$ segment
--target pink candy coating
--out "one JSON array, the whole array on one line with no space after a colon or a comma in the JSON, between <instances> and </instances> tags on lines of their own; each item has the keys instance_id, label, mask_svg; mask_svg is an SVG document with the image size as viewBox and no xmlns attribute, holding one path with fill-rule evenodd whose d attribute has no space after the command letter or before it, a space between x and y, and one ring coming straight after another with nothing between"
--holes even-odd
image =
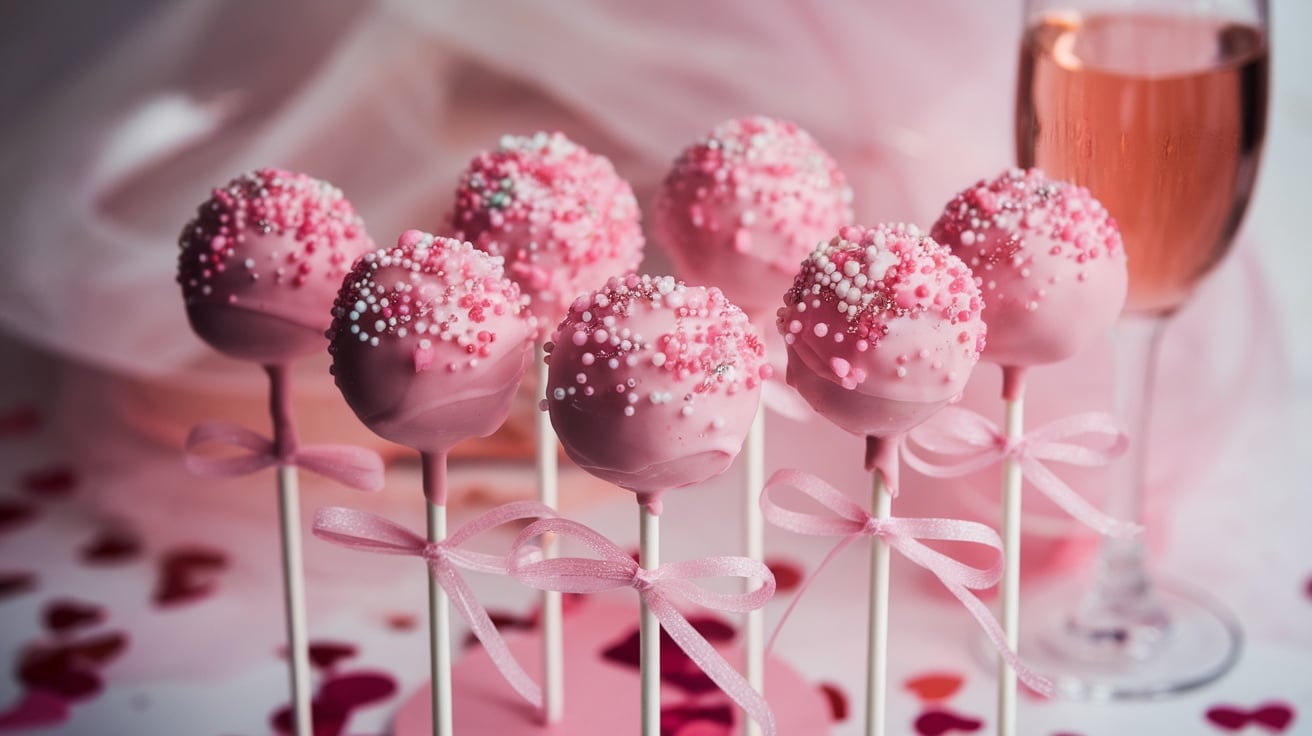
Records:
<instances>
[{"instance_id":1,"label":"pink candy coating","mask_svg":"<svg viewBox=\"0 0 1312 736\"><path fill-rule=\"evenodd\" d=\"M335 382L353 411L372 431L389 440L425 452L444 453L461 440L492 435L508 416L511 400L531 359L535 321L528 313L518 287L504 276L501 259L475 249L468 243L411 230L401 236L396 247L369 253L358 260L343 282L332 311L333 321L328 334Z\"/></svg>"},{"instance_id":2,"label":"pink candy coating","mask_svg":"<svg viewBox=\"0 0 1312 736\"><path fill-rule=\"evenodd\" d=\"M577 296L613 274L635 271L641 260L644 242L637 201L629 184L618 176L610 161L583 148L559 133L539 133L531 137L503 136L498 149L478 154L461 175L450 222L458 238L470 240L477 247L505 259L507 273L530 299L530 308L542 319L556 320Z\"/></svg>"},{"instance_id":3,"label":"pink candy coating","mask_svg":"<svg viewBox=\"0 0 1312 736\"><path fill-rule=\"evenodd\" d=\"M214 191L181 233L177 280L182 289L188 318L194 331L211 346L232 357L268 364L281 364L323 348L323 330L329 325L331 304L344 274L356 257L374 248L361 220L339 189L307 175L267 168L247 173Z\"/></svg>"},{"instance_id":4,"label":"pink candy coating","mask_svg":"<svg viewBox=\"0 0 1312 736\"><path fill-rule=\"evenodd\" d=\"M884 438L912 428L961 392L985 345L985 325L981 318L982 300L969 269L957 257L912 226L843 227L838 236L818 247L804 262L777 315L777 327L784 336L788 357L787 379L817 411L851 433Z\"/></svg>"},{"instance_id":5,"label":"pink candy coating","mask_svg":"<svg viewBox=\"0 0 1312 736\"><path fill-rule=\"evenodd\" d=\"M950 248L972 268L987 305L983 315L990 328L985 359L1004 366L1023 367L1054 362L1073 356L1114 323L1125 304L1128 277L1126 255L1117 226L1104 207L1084 188L1046 178L1038 169L1013 169L990 181L982 180L955 196L931 230L933 238Z\"/></svg>"},{"instance_id":6,"label":"pink candy coating","mask_svg":"<svg viewBox=\"0 0 1312 736\"><path fill-rule=\"evenodd\" d=\"M666 177L656 199L653 230L674 261L679 276L689 282L717 285L737 304L753 315L768 314L781 292L789 286L799 264L816 245L853 221L853 194L838 166L807 132L793 124L758 116L730 120L719 125L703 139L683 151Z\"/></svg>"},{"instance_id":7,"label":"pink candy coating","mask_svg":"<svg viewBox=\"0 0 1312 736\"><path fill-rule=\"evenodd\" d=\"M545 404L565 451L576 463L594 475L639 494L641 503L654 502L660 491L697 484L726 470L738 453L758 408L762 381L770 375L763 343L745 314L715 288L689 287L668 277L632 276L610 278L602 289L576 299L548 343L549 372Z\"/></svg>"}]
</instances>

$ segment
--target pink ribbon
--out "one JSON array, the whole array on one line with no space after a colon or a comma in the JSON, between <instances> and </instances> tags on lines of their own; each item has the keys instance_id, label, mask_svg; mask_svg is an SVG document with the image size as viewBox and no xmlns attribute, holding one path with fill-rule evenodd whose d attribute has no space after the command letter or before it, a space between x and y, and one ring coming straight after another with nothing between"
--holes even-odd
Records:
<instances>
[{"instance_id":1,"label":"pink ribbon","mask_svg":"<svg viewBox=\"0 0 1312 736\"><path fill-rule=\"evenodd\" d=\"M1008 438L998 426L980 414L958 407L949 407L940 411L933 421L912 431L903 444L903 457L908 466L930 477L943 478L967 475L1007 459L1017 462L1023 476L1029 479L1033 486L1078 521L1102 534L1114 537L1130 537L1142 531L1141 525L1115 519L1096 508L1071 488L1043 464L1044 460L1086 467L1107 465L1124 453L1128 446L1128 437L1119 430L1113 418L1102 413L1086 413L1055 421L1017 439ZM963 458L953 463L934 463L913 452L913 444L935 454ZM1083 435L1105 438L1107 442L1101 447L1072 441Z\"/></svg>"},{"instance_id":2,"label":"pink ribbon","mask_svg":"<svg viewBox=\"0 0 1312 736\"><path fill-rule=\"evenodd\" d=\"M741 613L761 608L774 595L775 577L763 563L742 557L711 557L662 565L652 570L642 569L631 556L602 535L586 526L566 519L553 518L535 522L521 533L511 554L510 575L531 587L568 593L594 593L626 587L634 588L671 638L727 696L759 724L765 736L773 736L776 732L774 717L766 701L696 630L673 605L671 598L680 598L704 607L727 612ZM600 557L530 560L516 553L536 537L552 533L577 539ZM745 594L722 594L705 590L692 581L712 577L732 577L755 578L763 581L762 587Z\"/></svg>"},{"instance_id":3,"label":"pink ribbon","mask_svg":"<svg viewBox=\"0 0 1312 736\"><path fill-rule=\"evenodd\" d=\"M799 534L843 537L799 589L776 628L775 638L811 582L839 553L859 538L878 537L915 564L934 574L974 617L1005 661L1014 669L1021 680L1038 693L1051 697L1055 690L1051 681L1032 670L1008 647L1004 631L987 608L971 591L993 587L1001 579L1003 545L996 532L983 524L956 519L876 517L816 476L796 470L784 469L773 474L762 490L760 504L764 518L776 527ZM997 561L988 569L974 568L930 547L919 540L936 540L970 543L989 547L999 552ZM817 501L832 514L817 514L795 511L778 506L770 496L773 489L788 486Z\"/></svg>"},{"instance_id":4,"label":"pink ribbon","mask_svg":"<svg viewBox=\"0 0 1312 736\"><path fill-rule=\"evenodd\" d=\"M494 574L508 574L508 558L461 549L461 545L476 536L497 527L517 520L549 518L555 513L551 508L536 502L513 502L495 508L475 518L441 542L431 543L411 531L384 518L364 512L338 507L320 508L316 513L313 528L314 535L326 541L353 549L383 554L416 556L425 560L437 582L447 594L453 606L487 651L491 660L514 690L536 707L542 707L542 694L540 688L516 661L487 612L458 571L462 569ZM512 554L528 553L517 546Z\"/></svg>"},{"instance_id":5,"label":"pink ribbon","mask_svg":"<svg viewBox=\"0 0 1312 736\"><path fill-rule=\"evenodd\" d=\"M384 463L377 454L364 448L345 445L319 445L299 447L294 445L280 453L274 441L249 429L223 421L206 421L194 427L186 438L184 462L189 471L200 477L231 477L247 475L272 466L296 466L359 490L373 492L381 490L385 482ZM248 451L228 457L207 457L194 452L199 446L214 443Z\"/></svg>"}]
</instances>

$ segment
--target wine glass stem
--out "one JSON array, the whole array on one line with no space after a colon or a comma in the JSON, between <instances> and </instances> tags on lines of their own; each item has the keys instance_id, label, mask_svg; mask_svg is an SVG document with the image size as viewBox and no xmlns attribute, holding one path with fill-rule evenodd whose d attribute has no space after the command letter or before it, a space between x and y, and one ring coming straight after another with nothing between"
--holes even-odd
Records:
<instances>
[{"instance_id":1,"label":"wine glass stem","mask_svg":"<svg viewBox=\"0 0 1312 736\"><path fill-rule=\"evenodd\" d=\"M1114 518L1144 523L1144 499L1153 388L1161 335L1167 319L1159 316L1125 316L1115 327L1115 389L1117 414L1130 434L1130 442L1106 501L1106 511ZM1140 649L1139 654L1159 635L1168 623L1165 612L1156 599L1146 565L1145 542L1142 534L1128 539L1104 538L1095 579L1073 621L1097 645Z\"/></svg>"}]
</instances>

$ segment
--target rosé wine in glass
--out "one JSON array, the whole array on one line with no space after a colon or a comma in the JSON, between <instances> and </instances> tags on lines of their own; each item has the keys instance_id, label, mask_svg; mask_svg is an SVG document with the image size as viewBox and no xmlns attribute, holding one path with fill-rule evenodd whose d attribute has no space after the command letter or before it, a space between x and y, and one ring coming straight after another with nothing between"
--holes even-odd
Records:
<instances>
[{"instance_id":1,"label":"ros\u00e9 wine in glass","mask_svg":"<svg viewBox=\"0 0 1312 736\"><path fill-rule=\"evenodd\" d=\"M1027 29L1021 51L1017 121L1019 163L1089 187L1119 222L1129 259L1130 285L1127 313L1168 314L1185 301L1194 287L1224 256L1238 227L1254 184L1264 138L1269 59L1266 35L1260 27L1224 19L1147 12L1046 13Z\"/></svg>"}]
</instances>

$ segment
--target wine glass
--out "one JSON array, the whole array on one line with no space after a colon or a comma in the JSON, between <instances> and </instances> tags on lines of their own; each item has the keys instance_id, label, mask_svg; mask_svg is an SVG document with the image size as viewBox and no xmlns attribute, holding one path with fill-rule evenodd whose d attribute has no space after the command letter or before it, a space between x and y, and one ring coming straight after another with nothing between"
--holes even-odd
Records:
<instances>
[{"instance_id":1,"label":"wine glass","mask_svg":"<svg viewBox=\"0 0 1312 736\"><path fill-rule=\"evenodd\" d=\"M1107 511L1118 518L1141 520L1147 432L1151 409L1151 387L1162 328L1228 251L1252 192L1265 135L1269 68L1268 8L1266 0L1026 0L1018 82L1016 132L1019 163L1088 187L1119 222L1128 256L1130 295L1114 332L1116 409L1131 432L1132 446L1108 495ZM1084 590L1055 590L1031 607L1057 616L1033 622L1021 643L1023 656L1054 677L1062 695L1093 699L1157 698L1211 682L1236 662L1242 634L1227 608L1186 585L1155 582L1147 572L1143 539L1104 541L1092 584Z\"/></svg>"}]
</instances>

